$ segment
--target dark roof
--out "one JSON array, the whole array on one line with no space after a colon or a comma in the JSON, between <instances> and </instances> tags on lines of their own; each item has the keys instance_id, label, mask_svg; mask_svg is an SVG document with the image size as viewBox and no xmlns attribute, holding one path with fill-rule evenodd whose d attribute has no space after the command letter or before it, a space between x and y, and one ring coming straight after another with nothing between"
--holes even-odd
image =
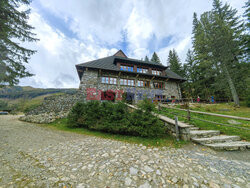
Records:
<instances>
[{"instance_id":1,"label":"dark roof","mask_svg":"<svg viewBox=\"0 0 250 188\"><path fill-rule=\"evenodd\" d=\"M177 74L173 72L169 69L166 69L165 71L167 76L170 78L175 79L186 81L187 80L183 78Z\"/></svg>"},{"instance_id":2,"label":"dark roof","mask_svg":"<svg viewBox=\"0 0 250 188\"><path fill-rule=\"evenodd\" d=\"M82 73L79 72L80 67L87 68L101 69L105 70L116 71L120 71L120 70L116 65L116 63L117 61L122 62L126 62L134 64L143 65L150 65L150 67L155 68L160 68L165 70L166 72L166 76L158 76L158 77L174 79L184 81L185 79L168 69L168 67L158 63L150 61L144 61L130 58L118 56L113 56L115 55L95 60L80 64L76 65L80 79ZM131 73L147 75L153 75L149 74L133 72L128 72Z\"/></svg>"}]
</instances>

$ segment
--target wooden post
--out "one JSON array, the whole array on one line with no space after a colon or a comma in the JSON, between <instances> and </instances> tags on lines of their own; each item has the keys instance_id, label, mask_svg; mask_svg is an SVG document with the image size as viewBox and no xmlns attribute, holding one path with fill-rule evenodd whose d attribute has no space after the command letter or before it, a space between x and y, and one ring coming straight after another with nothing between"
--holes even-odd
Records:
<instances>
[{"instance_id":1,"label":"wooden post","mask_svg":"<svg viewBox=\"0 0 250 188\"><path fill-rule=\"evenodd\" d=\"M179 133L178 122L178 118L179 117L175 116L175 124L176 134L176 138L178 142L179 140Z\"/></svg>"},{"instance_id":2,"label":"wooden post","mask_svg":"<svg viewBox=\"0 0 250 188\"><path fill-rule=\"evenodd\" d=\"M159 103L158 104L158 111L162 110L161 109L161 107Z\"/></svg>"},{"instance_id":3,"label":"wooden post","mask_svg":"<svg viewBox=\"0 0 250 188\"><path fill-rule=\"evenodd\" d=\"M188 107L187 114L187 119L189 122L191 118L190 115L190 109Z\"/></svg>"}]
</instances>

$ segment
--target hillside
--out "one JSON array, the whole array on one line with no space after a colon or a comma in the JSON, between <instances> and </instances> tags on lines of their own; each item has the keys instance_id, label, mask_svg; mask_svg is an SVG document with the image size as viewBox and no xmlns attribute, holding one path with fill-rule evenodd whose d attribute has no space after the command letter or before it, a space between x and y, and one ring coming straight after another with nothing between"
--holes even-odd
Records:
<instances>
[{"instance_id":1,"label":"hillside","mask_svg":"<svg viewBox=\"0 0 250 188\"><path fill-rule=\"evenodd\" d=\"M45 97L56 95L73 94L77 92L79 90L75 89L57 89L51 88L47 89L35 88L28 86L24 87L18 86L14 86L12 87L8 87L0 88L0 110L6 110L14 112L26 112L36 107L42 103Z\"/></svg>"},{"instance_id":2,"label":"hillside","mask_svg":"<svg viewBox=\"0 0 250 188\"><path fill-rule=\"evenodd\" d=\"M0 99L15 99L22 98L31 99L36 97L45 95L49 94L58 93L62 93L73 94L77 92L77 89L57 89L51 88L45 89L37 88L33 88L29 86L24 87L18 86L14 86L12 87L8 87L0 88Z\"/></svg>"}]
</instances>

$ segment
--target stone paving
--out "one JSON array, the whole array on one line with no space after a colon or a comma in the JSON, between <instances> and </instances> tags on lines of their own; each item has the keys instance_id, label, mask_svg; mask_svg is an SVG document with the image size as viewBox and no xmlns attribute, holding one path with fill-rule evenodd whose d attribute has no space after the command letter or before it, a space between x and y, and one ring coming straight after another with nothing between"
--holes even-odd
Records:
<instances>
[{"instance_id":1,"label":"stone paving","mask_svg":"<svg viewBox=\"0 0 250 188\"><path fill-rule=\"evenodd\" d=\"M142 188L157 187L202 187L200 188L210 187L214 188L221 187L229 188L250 187L250 151L238 152L217 152L202 146L194 146L190 144L180 149L168 148L150 148L140 145L132 144L94 137L64 132L58 131L28 123L18 121L16 116L0 116L0 187L76 187L80 188L85 187L138 187Z\"/></svg>"}]
</instances>

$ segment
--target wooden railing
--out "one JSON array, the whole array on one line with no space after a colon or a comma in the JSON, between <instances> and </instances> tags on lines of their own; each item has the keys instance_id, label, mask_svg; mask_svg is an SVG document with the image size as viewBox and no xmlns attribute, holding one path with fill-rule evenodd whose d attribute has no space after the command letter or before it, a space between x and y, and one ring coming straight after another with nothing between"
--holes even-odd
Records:
<instances>
[{"instance_id":1,"label":"wooden railing","mask_svg":"<svg viewBox=\"0 0 250 188\"><path fill-rule=\"evenodd\" d=\"M194 113L207 115L212 116L214 116L226 118L235 119L241 120L250 121L250 118L243 117L233 116L226 115L213 113L203 112L191 110L188 109L188 110L177 108L167 106L169 105L159 104L160 107L163 107L175 110L185 111L187 112L187 116L176 113L168 112L171 114L176 116L180 116L185 118L190 121L190 119L193 119L209 123L225 126L231 127L235 128L240 129L250 130L250 128L237 126L226 124L218 122L210 121L211 120L206 120L199 118L191 116L191 112Z\"/></svg>"},{"instance_id":2,"label":"wooden railing","mask_svg":"<svg viewBox=\"0 0 250 188\"><path fill-rule=\"evenodd\" d=\"M178 117L175 118L175 120L159 114L153 113L152 114L156 116L160 119L160 120L164 122L165 126L167 127L171 134L172 133L176 137L178 141L179 137L183 139L184 140L190 140L190 129L188 129L194 126L190 125L189 125L182 122L178 121ZM137 107L133 105L127 104L127 106L133 109L138 109Z\"/></svg>"}]
</instances>

